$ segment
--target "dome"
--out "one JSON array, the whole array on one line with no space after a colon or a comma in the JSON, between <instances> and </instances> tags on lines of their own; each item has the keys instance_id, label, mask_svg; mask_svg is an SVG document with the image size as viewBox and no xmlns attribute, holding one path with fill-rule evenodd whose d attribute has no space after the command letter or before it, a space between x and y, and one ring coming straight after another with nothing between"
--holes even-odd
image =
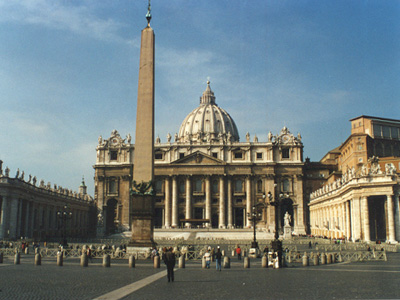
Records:
<instances>
[{"instance_id":1,"label":"dome","mask_svg":"<svg viewBox=\"0 0 400 300\"><path fill-rule=\"evenodd\" d=\"M235 142L239 141L239 134L235 122L227 112L216 104L214 94L210 87L210 81L207 82L207 87L200 99L200 105L190 113L187 116L182 123L179 130L178 138L180 142L207 142L214 141Z\"/></svg>"}]
</instances>

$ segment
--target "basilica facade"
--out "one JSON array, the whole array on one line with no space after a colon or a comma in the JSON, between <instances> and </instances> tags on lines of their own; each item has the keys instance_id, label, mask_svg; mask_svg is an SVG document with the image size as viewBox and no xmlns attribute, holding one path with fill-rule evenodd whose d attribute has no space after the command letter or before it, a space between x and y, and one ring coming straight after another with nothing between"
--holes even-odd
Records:
<instances>
[{"instance_id":1,"label":"basilica facade","mask_svg":"<svg viewBox=\"0 0 400 300\"><path fill-rule=\"evenodd\" d=\"M187 115L176 134L168 134L164 143L157 137L155 141L154 162L155 215L154 220L155 228L188 228L207 227L223 229L244 228L253 226L248 217L254 205L262 203L262 216L257 226L271 232L275 230L275 221L283 227L283 217L287 211L291 216L292 231L303 235L306 231L307 207L303 193L303 146L300 134L295 136L285 126L276 136L269 131L267 141L259 141L256 135L251 139L249 132L242 143L234 119L222 108L217 105L215 96L208 82L205 90L200 98L200 105ZM136 146L131 143L131 135L122 138L115 129L107 139L99 137L95 170L95 200L97 204L99 221L98 234L103 235L130 229L130 192L134 167L133 160ZM268 192L281 202L278 214L278 220L275 220L275 208L269 205Z\"/></svg>"}]
</instances>

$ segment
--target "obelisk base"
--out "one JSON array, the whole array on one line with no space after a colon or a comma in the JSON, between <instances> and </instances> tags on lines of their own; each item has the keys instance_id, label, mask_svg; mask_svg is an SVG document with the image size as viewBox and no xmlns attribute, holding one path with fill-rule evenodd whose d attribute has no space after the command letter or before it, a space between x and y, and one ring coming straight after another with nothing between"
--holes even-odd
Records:
<instances>
[{"instance_id":1,"label":"obelisk base","mask_svg":"<svg viewBox=\"0 0 400 300\"><path fill-rule=\"evenodd\" d=\"M132 236L131 240L128 245L128 247L136 247L145 248L154 247L156 244L153 239L153 229L154 225L153 221L154 213L154 199L152 195L132 195L132 214L131 212L132 220L131 226L132 232Z\"/></svg>"}]
</instances>

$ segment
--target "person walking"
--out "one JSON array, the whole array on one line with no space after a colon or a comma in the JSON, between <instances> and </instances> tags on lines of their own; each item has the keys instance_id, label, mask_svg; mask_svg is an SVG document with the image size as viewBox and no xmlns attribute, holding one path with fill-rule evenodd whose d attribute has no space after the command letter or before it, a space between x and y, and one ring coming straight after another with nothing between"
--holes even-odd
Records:
<instances>
[{"instance_id":1,"label":"person walking","mask_svg":"<svg viewBox=\"0 0 400 300\"><path fill-rule=\"evenodd\" d=\"M220 249L219 245L217 248L217 252L215 253L216 265L216 270L222 271L221 270L222 254L220 250Z\"/></svg>"},{"instance_id":2,"label":"person walking","mask_svg":"<svg viewBox=\"0 0 400 300\"><path fill-rule=\"evenodd\" d=\"M173 283L174 281L174 269L176 261L175 258L175 254L173 253L173 249L174 248L170 247L165 254L164 259L164 263L166 264L167 268L167 274L168 282L172 281Z\"/></svg>"},{"instance_id":3,"label":"person walking","mask_svg":"<svg viewBox=\"0 0 400 300\"><path fill-rule=\"evenodd\" d=\"M206 262L206 268L209 269L210 267L211 257L210 250L207 250L203 257L204 257L204 258Z\"/></svg>"},{"instance_id":4,"label":"person walking","mask_svg":"<svg viewBox=\"0 0 400 300\"><path fill-rule=\"evenodd\" d=\"M236 249L236 253L239 261L240 259L241 261L241 249L239 245L238 245Z\"/></svg>"}]
</instances>

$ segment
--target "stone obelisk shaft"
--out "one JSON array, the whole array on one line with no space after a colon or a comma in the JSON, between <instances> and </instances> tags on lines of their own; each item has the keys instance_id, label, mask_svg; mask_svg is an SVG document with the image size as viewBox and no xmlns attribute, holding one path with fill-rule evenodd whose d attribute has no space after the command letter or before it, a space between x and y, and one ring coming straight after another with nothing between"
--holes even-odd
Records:
<instances>
[{"instance_id":1,"label":"stone obelisk shaft","mask_svg":"<svg viewBox=\"0 0 400 300\"><path fill-rule=\"evenodd\" d=\"M135 144L133 178L134 184L141 184L148 187L153 181L154 173L154 53L155 37L152 29L149 24L145 29L142 30L141 41L140 59L138 89ZM139 191L132 193L132 208L131 212L132 220L131 226L132 230L132 238L130 246L137 249L154 246L153 236L154 216L154 197L148 190L144 191Z\"/></svg>"},{"instance_id":2,"label":"stone obelisk shaft","mask_svg":"<svg viewBox=\"0 0 400 300\"><path fill-rule=\"evenodd\" d=\"M149 26L142 30L141 41L140 61L139 72L137 107L135 145L133 181L134 180L138 183L143 181L146 182L152 181L154 176L154 51L155 39L154 32L150 26Z\"/></svg>"}]
</instances>

